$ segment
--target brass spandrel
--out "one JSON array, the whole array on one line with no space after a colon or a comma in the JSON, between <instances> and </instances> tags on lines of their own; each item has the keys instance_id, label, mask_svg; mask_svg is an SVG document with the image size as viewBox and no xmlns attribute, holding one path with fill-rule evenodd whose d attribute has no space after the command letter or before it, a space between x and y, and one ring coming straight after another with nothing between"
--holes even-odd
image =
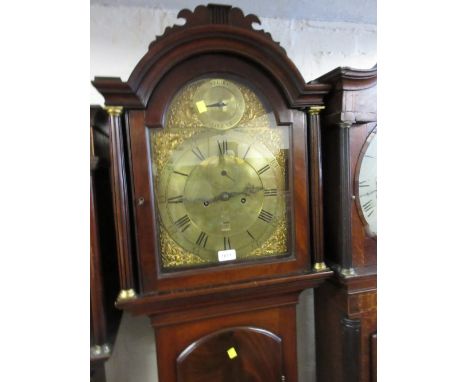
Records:
<instances>
[{"instance_id":1,"label":"brass spandrel","mask_svg":"<svg viewBox=\"0 0 468 382\"><path fill-rule=\"evenodd\" d=\"M194 254L187 251L178 245L163 228L161 231L160 239L163 267L166 268L178 268L182 267L206 264L207 261Z\"/></svg>"},{"instance_id":2,"label":"brass spandrel","mask_svg":"<svg viewBox=\"0 0 468 382\"><path fill-rule=\"evenodd\" d=\"M284 215L277 225L276 229L270 238L265 242L258 248L249 253L246 258L264 257L281 255L286 253L288 249L287 245L288 241L287 230L287 226L285 217Z\"/></svg>"}]
</instances>

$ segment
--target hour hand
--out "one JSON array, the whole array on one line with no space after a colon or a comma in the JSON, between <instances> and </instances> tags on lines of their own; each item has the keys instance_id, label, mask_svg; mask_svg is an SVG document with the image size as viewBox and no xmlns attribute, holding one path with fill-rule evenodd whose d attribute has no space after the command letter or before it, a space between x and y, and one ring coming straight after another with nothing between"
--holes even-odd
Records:
<instances>
[{"instance_id":1,"label":"hour hand","mask_svg":"<svg viewBox=\"0 0 468 382\"><path fill-rule=\"evenodd\" d=\"M223 101L219 101L219 102L208 105L205 106L208 108L213 107L217 107L221 108L225 106L227 106L227 104Z\"/></svg>"}]
</instances>

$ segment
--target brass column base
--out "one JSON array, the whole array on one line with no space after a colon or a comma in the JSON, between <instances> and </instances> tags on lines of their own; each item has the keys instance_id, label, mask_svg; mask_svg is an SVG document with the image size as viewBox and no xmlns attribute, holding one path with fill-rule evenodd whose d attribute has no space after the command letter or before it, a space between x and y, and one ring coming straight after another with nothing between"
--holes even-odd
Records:
<instances>
[{"instance_id":1,"label":"brass column base","mask_svg":"<svg viewBox=\"0 0 468 382\"><path fill-rule=\"evenodd\" d=\"M129 290L121 290L117 298L117 303L124 302L130 300L136 299L137 297L137 296L136 292L132 289L127 289Z\"/></svg>"},{"instance_id":2,"label":"brass column base","mask_svg":"<svg viewBox=\"0 0 468 382\"><path fill-rule=\"evenodd\" d=\"M325 263L323 262L319 262L321 263L315 263L313 268L315 272L319 272L328 271L329 269Z\"/></svg>"}]
</instances>

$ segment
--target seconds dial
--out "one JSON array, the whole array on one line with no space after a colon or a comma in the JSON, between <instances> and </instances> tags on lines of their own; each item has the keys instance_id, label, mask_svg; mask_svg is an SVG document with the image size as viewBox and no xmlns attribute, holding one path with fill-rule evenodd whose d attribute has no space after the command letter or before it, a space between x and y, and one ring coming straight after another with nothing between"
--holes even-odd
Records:
<instances>
[{"instance_id":1,"label":"seconds dial","mask_svg":"<svg viewBox=\"0 0 468 382\"><path fill-rule=\"evenodd\" d=\"M193 97L193 107L196 114L204 126L221 130L226 130L236 125L241 119L244 113L245 107L245 102L242 94L238 86L234 83L225 79L212 79L203 83L196 92Z\"/></svg>"}]
</instances>

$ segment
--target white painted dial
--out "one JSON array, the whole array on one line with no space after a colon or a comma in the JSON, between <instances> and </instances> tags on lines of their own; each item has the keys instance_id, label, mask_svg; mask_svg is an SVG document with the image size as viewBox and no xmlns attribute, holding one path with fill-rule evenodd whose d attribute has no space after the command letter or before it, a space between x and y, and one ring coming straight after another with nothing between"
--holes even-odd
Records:
<instances>
[{"instance_id":1,"label":"white painted dial","mask_svg":"<svg viewBox=\"0 0 468 382\"><path fill-rule=\"evenodd\" d=\"M367 140L367 147L364 147L364 150L358 176L358 204L361 215L367 225L366 228L370 236L377 236L377 135L375 131L370 134Z\"/></svg>"}]
</instances>

